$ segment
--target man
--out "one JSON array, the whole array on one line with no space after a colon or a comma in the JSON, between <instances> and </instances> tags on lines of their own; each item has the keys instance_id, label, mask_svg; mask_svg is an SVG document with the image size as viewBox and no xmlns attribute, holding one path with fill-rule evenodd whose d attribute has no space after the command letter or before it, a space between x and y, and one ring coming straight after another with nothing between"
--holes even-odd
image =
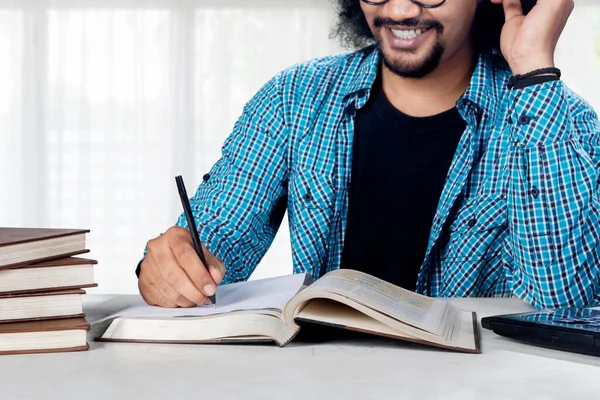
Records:
<instances>
[{"instance_id":1,"label":"man","mask_svg":"<svg viewBox=\"0 0 600 400\"><path fill-rule=\"evenodd\" d=\"M285 70L267 83L246 106L223 148L223 155L206 176L191 202L209 265L208 273L195 253L184 218L160 237L150 241L138 270L140 292L147 303L167 307L188 307L207 302L217 284L247 279L272 242L287 206L295 272L308 271L316 277L338 268L358 269L428 296L517 296L539 308L594 304L600 299L600 193L598 188L600 164L600 124L593 109L564 85L554 64L555 45L573 8L573 0L540 0L526 16L519 0L339 0L340 36L353 44L376 43L353 53L314 60Z\"/></svg>"}]
</instances>

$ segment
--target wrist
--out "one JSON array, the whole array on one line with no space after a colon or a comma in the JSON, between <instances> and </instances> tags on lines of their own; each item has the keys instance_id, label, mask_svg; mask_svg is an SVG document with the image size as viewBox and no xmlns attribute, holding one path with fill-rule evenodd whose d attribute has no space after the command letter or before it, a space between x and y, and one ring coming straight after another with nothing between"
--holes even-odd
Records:
<instances>
[{"instance_id":1,"label":"wrist","mask_svg":"<svg viewBox=\"0 0 600 400\"><path fill-rule=\"evenodd\" d=\"M508 80L507 87L510 89L524 87L522 82L530 80L535 77L535 80L547 80L549 76L553 75L555 78L560 79L561 75L561 71L558 69L553 67L551 68L543 68L531 70L524 74L520 74L514 75Z\"/></svg>"},{"instance_id":2,"label":"wrist","mask_svg":"<svg viewBox=\"0 0 600 400\"><path fill-rule=\"evenodd\" d=\"M513 75L522 75L530 72L536 70L544 68L555 68L555 63L551 60L544 60L538 58L538 59L530 62L524 61L526 62L521 62L517 64L511 65L510 66Z\"/></svg>"},{"instance_id":3,"label":"wrist","mask_svg":"<svg viewBox=\"0 0 600 400\"><path fill-rule=\"evenodd\" d=\"M528 87L537 85L548 82L555 81L561 79L557 75L553 74L541 74L531 77L525 78L516 82L512 88L516 90L521 89Z\"/></svg>"}]
</instances>

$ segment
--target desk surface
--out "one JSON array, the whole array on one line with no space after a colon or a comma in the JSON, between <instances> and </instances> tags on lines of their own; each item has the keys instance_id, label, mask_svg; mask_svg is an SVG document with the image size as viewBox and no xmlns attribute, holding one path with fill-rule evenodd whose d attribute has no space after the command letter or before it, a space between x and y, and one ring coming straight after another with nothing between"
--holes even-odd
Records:
<instances>
[{"instance_id":1,"label":"desk surface","mask_svg":"<svg viewBox=\"0 0 600 400\"><path fill-rule=\"evenodd\" d=\"M453 399L535 399L600 398L600 358L544 349L523 345L482 330L482 355L456 353L384 339L353 340L321 343L292 343L284 348L265 345L186 345L109 343L93 342L92 337L99 335L107 326L107 322L95 322L130 304L134 296L85 295L85 311L92 327L89 337L91 349L87 352L5 356L0 357L0 399L220 399L279 399L306 398L311 399ZM477 311L479 318L487 315L527 311L532 309L517 299L452 299L453 303L462 308Z\"/></svg>"}]
</instances>

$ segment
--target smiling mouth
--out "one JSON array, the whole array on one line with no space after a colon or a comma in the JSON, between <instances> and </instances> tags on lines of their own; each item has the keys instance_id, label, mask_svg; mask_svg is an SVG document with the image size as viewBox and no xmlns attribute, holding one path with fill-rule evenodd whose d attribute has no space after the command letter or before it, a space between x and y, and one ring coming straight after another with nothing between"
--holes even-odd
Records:
<instances>
[{"instance_id":1,"label":"smiling mouth","mask_svg":"<svg viewBox=\"0 0 600 400\"><path fill-rule=\"evenodd\" d=\"M396 29L390 28L391 31L395 37L402 39L413 39L423 34L431 29L431 28L408 29Z\"/></svg>"}]
</instances>

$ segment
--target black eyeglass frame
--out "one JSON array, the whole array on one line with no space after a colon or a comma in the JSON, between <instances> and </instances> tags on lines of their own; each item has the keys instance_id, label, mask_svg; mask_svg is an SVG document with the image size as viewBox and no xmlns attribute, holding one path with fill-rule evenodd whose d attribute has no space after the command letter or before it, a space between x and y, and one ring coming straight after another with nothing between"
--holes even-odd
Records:
<instances>
[{"instance_id":1,"label":"black eyeglass frame","mask_svg":"<svg viewBox=\"0 0 600 400\"><path fill-rule=\"evenodd\" d=\"M440 0L440 4L430 5L423 4L417 0L409 0L413 3L423 8L431 9L432 8L436 8L441 6L447 1L445 0ZM389 2L390 0L373 1L367 0L360 0L367 4L376 6L385 4Z\"/></svg>"}]
</instances>

